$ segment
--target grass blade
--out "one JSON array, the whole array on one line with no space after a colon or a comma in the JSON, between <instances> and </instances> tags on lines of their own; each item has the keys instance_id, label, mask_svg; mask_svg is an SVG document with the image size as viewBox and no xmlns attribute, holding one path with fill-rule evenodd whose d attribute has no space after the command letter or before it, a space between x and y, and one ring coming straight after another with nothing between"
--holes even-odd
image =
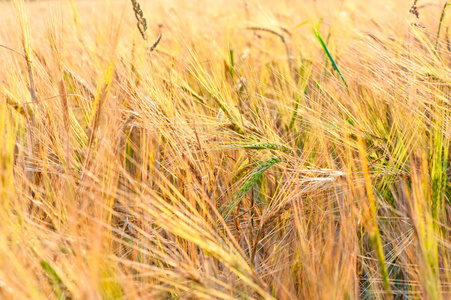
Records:
<instances>
[{"instance_id":1,"label":"grass blade","mask_svg":"<svg viewBox=\"0 0 451 300\"><path fill-rule=\"evenodd\" d=\"M322 37L317 28L313 27L314 32L324 51L331 62L335 70L339 73L340 77L347 89L348 89L348 85L345 80L335 61L332 56L325 43Z\"/></svg>"}]
</instances>

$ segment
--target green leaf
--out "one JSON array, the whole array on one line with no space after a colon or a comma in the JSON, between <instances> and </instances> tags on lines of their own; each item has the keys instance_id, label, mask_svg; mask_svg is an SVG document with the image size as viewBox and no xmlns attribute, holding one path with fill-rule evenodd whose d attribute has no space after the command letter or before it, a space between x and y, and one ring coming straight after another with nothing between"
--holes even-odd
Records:
<instances>
[{"instance_id":1,"label":"green leaf","mask_svg":"<svg viewBox=\"0 0 451 300\"><path fill-rule=\"evenodd\" d=\"M344 78L335 61L329 51L322 37L317 28L313 27L314 32L324 51L328 57L332 64L335 70L339 73L340 77L347 89L348 89L348 86Z\"/></svg>"}]
</instances>

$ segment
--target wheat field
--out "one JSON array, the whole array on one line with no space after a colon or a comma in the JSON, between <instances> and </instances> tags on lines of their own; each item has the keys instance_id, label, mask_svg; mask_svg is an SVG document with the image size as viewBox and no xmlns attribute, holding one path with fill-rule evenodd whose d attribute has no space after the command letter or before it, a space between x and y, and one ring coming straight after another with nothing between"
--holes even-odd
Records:
<instances>
[{"instance_id":1,"label":"wheat field","mask_svg":"<svg viewBox=\"0 0 451 300\"><path fill-rule=\"evenodd\" d=\"M96 0L23 1L0 1L0 299L451 299L451 170L449 165L451 132L451 44L450 39L451 5L444 1L271 0Z\"/></svg>"}]
</instances>

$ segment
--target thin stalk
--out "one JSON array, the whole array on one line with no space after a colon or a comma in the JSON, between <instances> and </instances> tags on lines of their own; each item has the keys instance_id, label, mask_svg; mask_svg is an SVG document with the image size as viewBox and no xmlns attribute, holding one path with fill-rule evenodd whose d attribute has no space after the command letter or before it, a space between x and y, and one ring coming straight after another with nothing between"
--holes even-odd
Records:
<instances>
[{"instance_id":1,"label":"thin stalk","mask_svg":"<svg viewBox=\"0 0 451 300\"><path fill-rule=\"evenodd\" d=\"M451 5L450 3L446 2L443 7L439 23L439 25L436 40L435 46L434 49L434 54L437 55L438 45L439 38L444 17L446 12L446 8L450 5Z\"/></svg>"},{"instance_id":2,"label":"thin stalk","mask_svg":"<svg viewBox=\"0 0 451 300\"><path fill-rule=\"evenodd\" d=\"M358 136L358 146L361 160L361 164L363 172L365 183L365 187L369 204L369 210L370 218L367 230L372 245L375 249L383 282L383 284L387 294L387 298L391 298L391 292L390 285L383 247L377 222L377 212L376 205L375 201L373 197L373 188L370 177L366 151L365 150L364 142L361 136Z\"/></svg>"}]
</instances>

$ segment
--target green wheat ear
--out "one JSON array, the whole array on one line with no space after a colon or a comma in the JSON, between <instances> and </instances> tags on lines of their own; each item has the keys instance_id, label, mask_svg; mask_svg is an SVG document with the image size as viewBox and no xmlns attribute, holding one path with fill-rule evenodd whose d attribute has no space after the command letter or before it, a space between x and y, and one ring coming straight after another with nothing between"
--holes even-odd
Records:
<instances>
[{"instance_id":1,"label":"green wheat ear","mask_svg":"<svg viewBox=\"0 0 451 300\"><path fill-rule=\"evenodd\" d=\"M245 175L245 180L243 185L234 196L233 200L225 210L222 215L226 221L230 215L235 208L241 201L247 193L262 175L270 168L274 165L282 161L280 157L275 156L266 160L260 160L255 163L256 167L246 176Z\"/></svg>"},{"instance_id":2,"label":"green wheat ear","mask_svg":"<svg viewBox=\"0 0 451 300\"><path fill-rule=\"evenodd\" d=\"M136 19L137 19L137 26L144 40L147 40L147 37L146 32L148 27L147 26L147 20L146 20L140 7L140 4L135 0L131 0Z\"/></svg>"}]
</instances>

